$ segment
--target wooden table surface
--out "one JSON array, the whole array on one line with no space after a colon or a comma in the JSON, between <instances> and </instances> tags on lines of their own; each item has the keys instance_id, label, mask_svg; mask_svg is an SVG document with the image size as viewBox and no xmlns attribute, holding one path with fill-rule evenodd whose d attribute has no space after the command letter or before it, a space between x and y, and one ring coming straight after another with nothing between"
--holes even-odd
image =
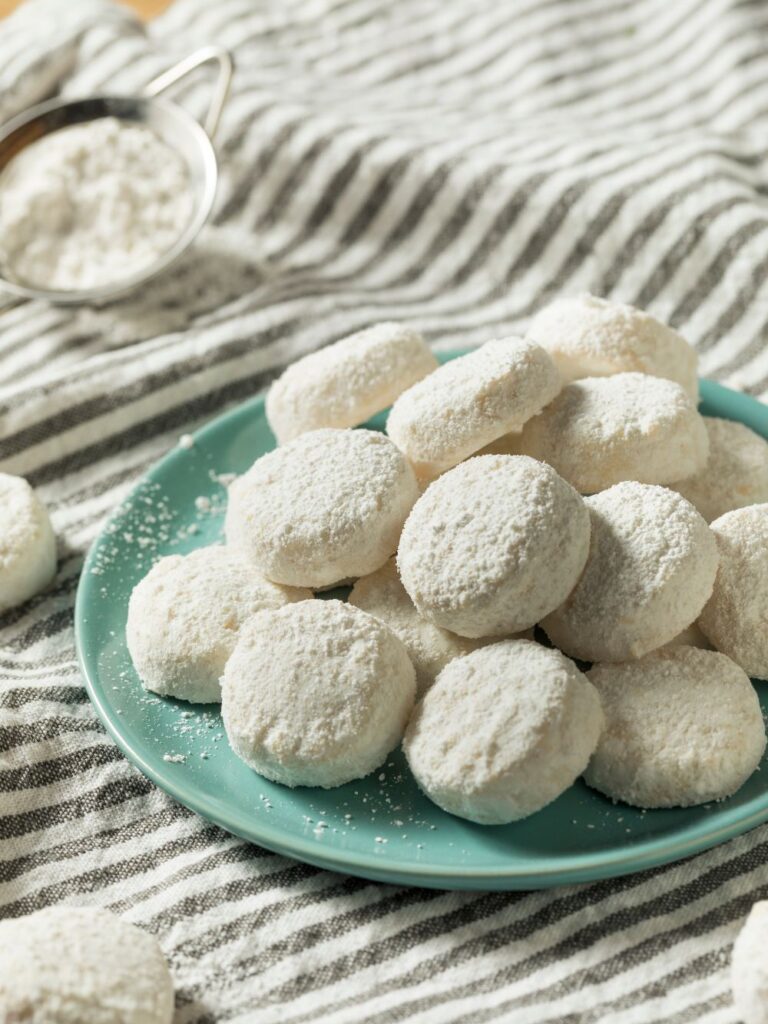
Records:
<instances>
[{"instance_id":1,"label":"wooden table surface","mask_svg":"<svg viewBox=\"0 0 768 1024\"><path fill-rule=\"evenodd\" d=\"M170 5L171 0L123 0L126 5L136 10L142 18L150 18L159 13ZM0 0L0 17L7 15L19 4L20 0Z\"/></svg>"}]
</instances>

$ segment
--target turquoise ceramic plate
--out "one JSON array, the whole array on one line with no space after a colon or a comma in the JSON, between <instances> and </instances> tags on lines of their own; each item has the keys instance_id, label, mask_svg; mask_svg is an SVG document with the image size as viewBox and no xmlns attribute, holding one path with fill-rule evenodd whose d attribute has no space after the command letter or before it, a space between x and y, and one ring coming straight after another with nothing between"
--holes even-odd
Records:
<instances>
[{"instance_id":1,"label":"turquoise ceramic plate","mask_svg":"<svg viewBox=\"0 0 768 1024\"><path fill-rule=\"evenodd\" d=\"M676 860L724 841L768 819L768 761L730 801L691 809L642 812L612 803L578 783L546 809L517 825L480 827L443 813L417 790L399 750L370 778L330 791L284 788L260 778L230 753L218 711L155 697L144 692L134 671L124 642L129 593L158 555L188 551L221 538L225 490L218 475L241 472L275 444L266 423L262 398L257 398L220 417L197 433L192 449L177 448L152 469L117 512L90 552L80 583L76 613L77 645L89 693L103 722L129 759L149 778L183 804L226 829L257 844L323 867L395 883L465 889L527 889L605 878ZM768 438L768 408L751 399L706 381L702 383L703 412L742 421ZM758 684L764 707L768 711L768 684Z\"/></svg>"}]
</instances>

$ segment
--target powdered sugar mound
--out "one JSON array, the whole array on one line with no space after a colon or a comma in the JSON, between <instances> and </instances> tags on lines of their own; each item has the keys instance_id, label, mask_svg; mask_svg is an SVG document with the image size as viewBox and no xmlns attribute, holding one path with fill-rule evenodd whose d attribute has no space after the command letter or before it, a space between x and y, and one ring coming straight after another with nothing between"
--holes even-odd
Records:
<instances>
[{"instance_id":1,"label":"powdered sugar mound","mask_svg":"<svg viewBox=\"0 0 768 1024\"><path fill-rule=\"evenodd\" d=\"M395 552L404 520L419 495L416 479L405 458L385 435L375 431L326 429L309 432L258 459L246 474L230 486L226 526L227 542L268 577L284 584L322 588L375 571Z\"/></svg>"},{"instance_id":2,"label":"powdered sugar mound","mask_svg":"<svg viewBox=\"0 0 768 1024\"><path fill-rule=\"evenodd\" d=\"M768 679L768 550L768 504L761 504L731 511L710 524L718 546L720 564L712 594L699 619L699 624L703 632L716 648L729 656L751 676Z\"/></svg>"},{"instance_id":3,"label":"powdered sugar mound","mask_svg":"<svg viewBox=\"0 0 768 1024\"><path fill-rule=\"evenodd\" d=\"M547 350L555 362L565 382L585 377L607 376L621 372L639 372L676 381L694 402L698 400L697 353L681 335L646 312L625 304L584 294L558 299L543 309L534 319L527 335Z\"/></svg>"},{"instance_id":4,"label":"powdered sugar mound","mask_svg":"<svg viewBox=\"0 0 768 1024\"><path fill-rule=\"evenodd\" d=\"M622 373L610 377L585 379L569 384L547 408L524 427L519 444L520 452L549 463L582 494L596 493L624 480L633 480L645 483L666 484L682 480L704 467L708 453L708 438L702 419L690 399L679 385L667 380L639 373Z\"/></svg>"},{"instance_id":5,"label":"powdered sugar mound","mask_svg":"<svg viewBox=\"0 0 768 1024\"><path fill-rule=\"evenodd\" d=\"M106 911L95 908L61 906L48 908L26 916L0 922L0 1006L4 1021L85 1022L95 1024L171 1024L174 1004L173 984L162 950L153 936Z\"/></svg>"},{"instance_id":6,"label":"powdered sugar mound","mask_svg":"<svg viewBox=\"0 0 768 1024\"><path fill-rule=\"evenodd\" d=\"M252 615L265 608L276 608L288 603L311 598L311 592L279 586L265 579L253 568L236 561L224 546L199 548L186 556L173 555L161 559L135 588L130 599L126 632L127 644L137 672L146 688L158 693L196 702L215 702L220 700L220 678L227 660L234 649L240 627Z\"/></svg>"},{"instance_id":7,"label":"powdered sugar mound","mask_svg":"<svg viewBox=\"0 0 768 1024\"><path fill-rule=\"evenodd\" d=\"M554 644L571 656L588 661L621 661L639 657L667 643L695 620L712 591L718 560L715 538L698 512L676 492L660 487L626 481L586 500L591 520L590 552L583 574L565 603L540 623Z\"/></svg>"},{"instance_id":8,"label":"powdered sugar mound","mask_svg":"<svg viewBox=\"0 0 768 1024\"><path fill-rule=\"evenodd\" d=\"M744 1024L768 1024L768 958L765 953L768 948L768 901L762 901L754 904L744 925L733 946L731 974L734 1004L740 1021Z\"/></svg>"},{"instance_id":9,"label":"powdered sugar mound","mask_svg":"<svg viewBox=\"0 0 768 1024\"><path fill-rule=\"evenodd\" d=\"M576 666L562 654L528 641L501 641L449 663L413 714L403 745L415 779L433 801L451 813L485 824L498 824L518 820L542 808L566 789L583 771L597 743L603 720L596 692Z\"/></svg>"},{"instance_id":10,"label":"powdered sugar mound","mask_svg":"<svg viewBox=\"0 0 768 1024\"><path fill-rule=\"evenodd\" d=\"M703 469L687 479L674 485L677 490L692 503L709 522L737 508L768 501L768 442L743 424L717 418L703 417L709 440L709 457Z\"/></svg>"},{"instance_id":11,"label":"powdered sugar mound","mask_svg":"<svg viewBox=\"0 0 768 1024\"><path fill-rule=\"evenodd\" d=\"M114 283L146 269L173 246L189 222L193 206L186 163L148 127L136 124L124 124L113 118L103 118L58 131L26 147L9 165L0 178L0 256L9 275L21 282L44 288L86 289Z\"/></svg>"},{"instance_id":12,"label":"powdered sugar mound","mask_svg":"<svg viewBox=\"0 0 768 1024\"><path fill-rule=\"evenodd\" d=\"M595 666L587 675L599 692L606 720L605 729L584 777L589 785L612 797L643 808L691 806L725 798L734 793L758 766L766 747L765 728L757 696L746 674L721 653L682 646L658 651L632 663Z\"/></svg>"},{"instance_id":13,"label":"powdered sugar mound","mask_svg":"<svg viewBox=\"0 0 768 1024\"><path fill-rule=\"evenodd\" d=\"M474 352L446 363L406 392L395 402L387 422L387 433L408 457L420 477L431 478L450 468L504 434L518 429L555 397L561 387L559 375L549 356L536 343L513 337L488 342Z\"/></svg>"},{"instance_id":14,"label":"powdered sugar mound","mask_svg":"<svg viewBox=\"0 0 768 1024\"><path fill-rule=\"evenodd\" d=\"M589 549L589 515L582 498L548 466L526 457L489 455L472 458L432 483L414 507L404 527L398 554L398 566L403 585L420 613L436 625L468 637L505 636L527 629L565 600L581 574Z\"/></svg>"},{"instance_id":15,"label":"powdered sugar mound","mask_svg":"<svg viewBox=\"0 0 768 1024\"><path fill-rule=\"evenodd\" d=\"M56 542L47 511L27 481L19 477L0 473L0 612L24 602L50 583L56 571Z\"/></svg>"},{"instance_id":16,"label":"powdered sugar mound","mask_svg":"<svg viewBox=\"0 0 768 1024\"><path fill-rule=\"evenodd\" d=\"M213 482L218 484L223 488L228 489L237 477L237 474L233 472L226 472L218 473L214 470L209 470L209 477Z\"/></svg>"},{"instance_id":17,"label":"powdered sugar mound","mask_svg":"<svg viewBox=\"0 0 768 1024\"><path fill-rule=\"evenodd\" d=\"M310 354L292 364L272 386L266 398L266 413L271 429L281 444L307 431L325 427L342 428L356 426L387 407L404 391L437 368L437 361L419 333L401 324L386 322L375 325Z\"/></svg>"},{"instance_id":18,"label":"powdered sugar mound","mask_svg":"<svg viewBox=\"0 0 768 1024\"><path fill-rule=\"evenodd\" d=\"M286 785L334 787L366 775L378 767L400 740L414 702L415 672L401 641L376 619L347 604L334 600L305 602L257 614L246 623L224 673L222 713L229 740L236 754L263 776Z\"/></svg>"}]
</instances>

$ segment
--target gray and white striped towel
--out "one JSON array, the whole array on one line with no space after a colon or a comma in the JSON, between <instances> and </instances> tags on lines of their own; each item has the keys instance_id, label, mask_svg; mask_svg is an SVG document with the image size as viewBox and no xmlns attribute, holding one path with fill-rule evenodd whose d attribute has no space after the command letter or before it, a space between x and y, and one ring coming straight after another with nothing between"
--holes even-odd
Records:
<instances>
[{"instance_id":1,"label":"gray and white striped towel","mask_svg":"<svg viewBox=\"0 0 768 1024\"><path fill-rule=\"evenodd\" d=\"M759 0L183 0L146 27L107 2L33 0L0 26L0 112L4 117L50 92L134 91L179 56L212 40L234 50L239 70L219 138L222 176L216 216L187 262L137 296L102 309L64 309L28 302L0 312L0 469L28 476L51 506L60 542L59 576L50 592L0 619L0 914L13 917L58 902L106 905L159 935L179 985L177 1022L250 1021L260 1024L417 1024L734 1022L726 973L730 943L752 899L768 897L768 826L682 864L608 882L529 894L461 894L388 887L296 864L230 837L172 802L125 761L99 724L86 698L73 649L73 601L83 554L109 513L139 475L186 431L263 387L290 359L385 316L412 322L438 347L464 346L525 327L532 313L555 294L586 290L648 307L699 346L703 373L759 395L768 394L768 6ZM207 85L204 75L179 97L194 111L204 111Z\"/></svg>"}]
</instances>

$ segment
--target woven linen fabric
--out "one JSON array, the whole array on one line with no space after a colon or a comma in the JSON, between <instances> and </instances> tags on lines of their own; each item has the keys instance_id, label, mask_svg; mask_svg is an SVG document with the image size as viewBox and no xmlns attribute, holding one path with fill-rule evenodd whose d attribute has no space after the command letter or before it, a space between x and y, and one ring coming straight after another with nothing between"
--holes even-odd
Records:
<instances>
[{"instance_id":1,"label":"woven linen fabric","mask_svg":"<svg viewBox=\"0 0 768 1024\"><path fill-rule=\"evenodd\" d=\"M768 7L741 0L179 0L148 26L107 2L33 0L0 25L0 115L5 117L52 93L133 92L179 57L210 41L232 49L238 69L219 135L221 183L213 220L183 264L131 297L102 308L56 308L40 302L9 303L0 313L0 470L26 475L49 505L59 540L58 575L48 592L0 618L0 916L13 917L59 903L106 906L156 934L169 958L177 986L177 1021L273 1024L417 1024L735 1022L727 978L730 945L753 899L768 897L768 826L691 860L616 880L532 893L455 893L382 885L305 866L235 839L174 803L133 768L109 739L88 702L74 652L72 605L85 551L134 481L184 433L263 388L291 359L382 318L405 319L439 348L467 346L526 328L532 314L555 295L587 290L644 306L679 329L700 351L702 373L758 395L768 394ZM211 79L203 72L176 95L196 116L204 113Z\"/></svg>"}]
</instances>

